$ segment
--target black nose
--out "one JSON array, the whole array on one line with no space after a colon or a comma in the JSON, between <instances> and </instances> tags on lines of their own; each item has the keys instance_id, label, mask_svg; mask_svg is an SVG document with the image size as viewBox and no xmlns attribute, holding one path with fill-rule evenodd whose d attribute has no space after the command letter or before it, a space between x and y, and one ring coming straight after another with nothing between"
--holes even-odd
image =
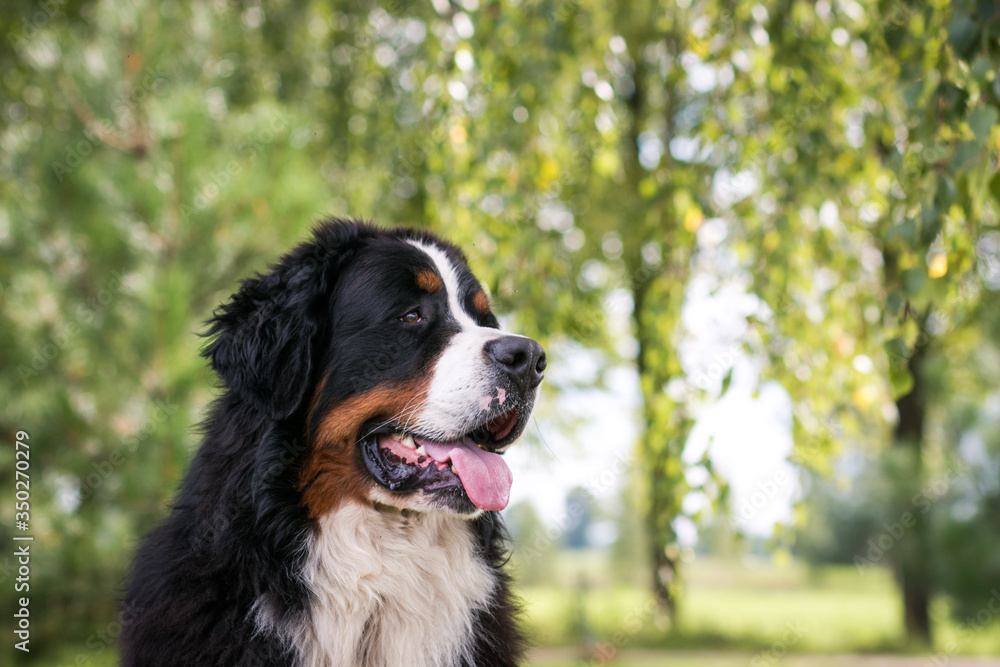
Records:
<instances>
[{"instance_id":1,"label":"black nose","mask_svg":"<svg viewBox=\"0 0 1000 667\"><path fill-rule=\"evenodd\" d=\"M505 336L486 343L485 350L488 357L500 368L509 374L519 384L526 389L535 387L541 382L546 365L546 357L543 348L536 342L528 338L517 336Z\"/></svg>"}]
</instances>

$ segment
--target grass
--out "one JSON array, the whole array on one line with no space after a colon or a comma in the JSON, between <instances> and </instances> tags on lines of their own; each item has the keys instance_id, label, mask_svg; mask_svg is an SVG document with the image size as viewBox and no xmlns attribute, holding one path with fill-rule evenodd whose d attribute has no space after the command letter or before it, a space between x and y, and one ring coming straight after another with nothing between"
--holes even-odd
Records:
<instances>
[{"instance_id":1,"label":"grass","mask_svg":"<svg viewBox=\"0 0 1000 667\"><path fill-rule=\"evenodd\" d=\"M755 667L759 665L769 667L932 667L946 662L934 662L926 656L813 655L790 655L773 658L752 654L645 651L641 652L627 652L620 659L608 664L614 667ZM595 663L565 655L559 657L548 653L539 655L529 662L530 667L587 667ZM948 667L996 667L996 660L989 658L952 658L946 663Z\"/></svg>"},{"instance_id":2,"label":"grass","mask_svg":"<svg viewBox=\"0 0 1000 667\"><path fill-rule=\"evenodd\" d=\"M539 649L533 654L532 667L564 667L606 663L581 661L581 645L616 656L615 667L731 667L751 665L774 667L832 667L839 664L854 667L913 667L944 663L943 657L949 657L948 667L989 664L950 657L956 655L1000 655L1000 633L995 623L970 637L948 618L946 600L936 600L932 610L935 620L935 654L946 654L931 661L927 649L906 646L898 594L888 572L870 569L863 574L848 566L812 571L793 562L782 566L699 559L685 566L684 583L676 628L667 629L653 611L648 591L611 581L604 566L591 555L560 555L557 578L547 585L520 588L519 592L526 604L526 623ZM117 659L110 649L99 654L82 647L69 647L58 658L37 664L47 667L112 667ZM876 657L885 653L905 654L895 658ZM587 590L581 590L579 581L587 580Z\"/></svg>"},{"instance_id":3,"label":"grass","mask_svg":"<svg viewBox=\"0 0 1000 667\"><path fill-rule=\"evenodd\" d=\"M56 656L46 660L31 664L40 667L118 667L118 652L113 649L107 649L98 653L82 644L78 646L68 647ZM18 665L23 663L15 661L13 665Z\"/></svg>"},{"instance_id":4,"label":"grass","mask_svg":"<svg viewBox=\"0 0 1000 667\"><path fill-rule=\"evenodd\" d=\"M852 567L835 567L813 571L792 562L783 567L707 559L699 559L687 566L676 626L670 632L651 610L649 593L639 588L603 582L582 590L577 586L562 584L521 588L528 622L538 646L569 646L608 643L620 649L647 648L731 650L753 653L768 651L802 653L921 653L921 649L906 644L898 594L887 570L869 570L862 574ZM937 600L932 610L936 621L935 650L961 654L997 655L1000 647L995 625L979 632L971 639L952 645L960 630L948 617L946 600ZM568 581L577 581L572 561L559 568Z\"/></svg>"}]
</instances>

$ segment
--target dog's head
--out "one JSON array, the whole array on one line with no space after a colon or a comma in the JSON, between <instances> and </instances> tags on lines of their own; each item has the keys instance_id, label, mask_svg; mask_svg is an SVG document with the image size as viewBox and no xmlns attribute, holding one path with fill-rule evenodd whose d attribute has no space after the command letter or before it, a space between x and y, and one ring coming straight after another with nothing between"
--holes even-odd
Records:
<instances>
[{"instance_id":1,"label":"dog's head","mask_svg":"<svg viewBox=\"0 0 1000 667\"><path fill-rule=\"evenodd\" d=\"M512 479L501 453L520 436L531 413L546 363L543 349L532 339L501 332L486 295L458 249L425 232L406 229L381 229L364 224L333 221L318 226L311 241L288 253L267 274L245 281L238 292L213 318L210 333L218 335L204 352L231 392L284 428L299 429L309 446L297 473L302 502L316 519L346 501L373 502L413 510L443 509L467 515L505 508Z\"/></svg>"}]
</instances>

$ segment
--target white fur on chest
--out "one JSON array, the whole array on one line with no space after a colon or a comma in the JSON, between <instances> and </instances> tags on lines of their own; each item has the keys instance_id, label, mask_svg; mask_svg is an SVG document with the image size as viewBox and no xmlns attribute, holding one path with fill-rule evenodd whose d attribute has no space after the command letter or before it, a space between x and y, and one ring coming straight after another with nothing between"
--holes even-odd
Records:
<instances>
[{"instance_id":1,"label":"white fur on chest","mask_svg":"<svg viewBox=\"0 0 1000 667\"><path fill-rule=\"evenodd\" d=\"M475 612L485 607L497 584L493 572L477 555L473 532L467 520L441 512L403 513L350 503L323 518L311 544L304 577L314 596L309 615L294 637L306 667L451 667L470 655Z\"/></svg>"}]
</instances>

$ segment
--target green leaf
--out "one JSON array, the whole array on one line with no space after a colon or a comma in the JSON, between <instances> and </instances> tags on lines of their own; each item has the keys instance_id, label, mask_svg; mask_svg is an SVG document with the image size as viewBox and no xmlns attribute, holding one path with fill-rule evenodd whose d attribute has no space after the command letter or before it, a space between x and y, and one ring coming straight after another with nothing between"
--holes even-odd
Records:
<instances>
[{"instance_id":1,"label":"green leaf","mask_svg":"<svg viewBox=\"0 0 1000 667\"><path fill-rule=\"evenodd\" d=\"M898 365L905 362L909 354L909 347L903 337L898 336L884 342L883 346L888 356L890 365Z\"/></svg>"},{"instance_id":2,"label":"green leaf","mask_svg":"<svg viewBox=\"0 0 1000 667\"><path fill-rule=\"evenodd\" d=\"M969 94L966 90L949 81L943 81L938 87L935 92L937 97L936 103L940 105L937 111L944 114L944 120L951 122L958 119L955 116L964 117L968 100Z\"/></svg>"},{"instance_id":3,"label":"green leaf","mask_svg":"<svg viewBox=\"0 0 1000 667\"><path fill-rule=\"evenodd\" d=\"M927 247L934 241L941 229L941 219L935 207L927 207L922 212L921 218L920 241L921 246Z\"/></svg>"},{"instance_id":4,"label":"green leaf","mask_svg":"<svg viewBox=\"0 0 1000 667\"><path fill-rule=\"evenodd\" d=\"M979 141L985 141L989 136L992 129L996 124L998 115L996 108L990 106L988 107L981 107L973 111L968 117L967 121L974 134Z\"/></svg>"},{"instance_id":5,"label":"green leaf","mask_svg":"<svg viewBox=\"0 0 1000 667\"><path fill-rule=\"evenodd\" d=\"M722 384L721 395L725 395L731 383L732 379L733 372L733 368L731 367L723 379Z\"/></svg>"},{"instance_id":6,"label":"green leaf","mask_svg":"<svg viewBox=\"0 0 1000 667\"><path fill-rule=\"evenodd\" d=\"M890 368L890 380L894 399L897 399L910 393L914 385L913 377L908 368L904 366Z\"/></svg>"},{"instance_id":7,"label":"green leaf","mask_svg":"<svg viewBox=\"0 0 1000 667\"><path fill-rule=\"evenodd\" d=\"M967 14L956 14L948 30L948 37L950 42L958 55L963 58L968 58L972 53L975 47L977 35L977 26Z\"/></svg>"},{"instance_id":8,"label":"green leaf","mask_svg":"<svg viewBox=\"0 0 1000 667\"><path fill-rule=\"evenodd\" d=\"M917 223L912 219L908 218L893 226L890 233L890 238L896 238L900 239L908 245L913 245L917 237Z\"/></svg>"},{"instance_id":9,"label":"green leaf","mask_svg":"<svg viewBox=\"0 0 1000 667\"><path fill-rule=\"evenodd\" d=\"M956 199L957 193L956 187L954 182L947 174L938 174L935 195L935 207L940 210L946 211ZM937 217L937 211L933 211L933 218ZM927 216L924 215L924 220L926 224ZM927 208L924 212L927 213Z\"/></svg>"},{"instance_id":10,"label":"green leaf","mask_svg":"<svg viewBox=\"0 0 1000 667\"><path fill-rule=\"evenodd\" d=\"M1000 202L1000 173L996 173L990 181L989 186L989 190L992 195L994 199Z\"/></svg>"},{"instance_id":11,"label":"green leaf","mask_svg":"<svg viewBox=\"0 0 1000 667\"><path fill-rule=\"evenodd\" d=\"M988 82L990 73L994 71L993 65L989 58L985 56L978 56L975 60L972 66L972 74L975 79L981 83L984 84Z\"/></svg>"},{"instance_id":12,"label":"green leaf","mask_svg":"<svg viewBox=\"0 0 1000 667\"><path fill-rule=\"evenodd\" d=\"M891 291L887 298L887 307L889 314L895 317L899 316L905 303L904 297L897 291Z\"/></svg>"},{"instance_id":13,"label":"green leaf","mask_svg":"<svg viewBox=\"0 0 1000 667\"><path fill-rule=\"evenodd\" d=\"M957 148L952 158L950 165L951 169L957 171L969 168L979 157L982 146L981 142L969 140L961 142Z\"/></svg>"},{"instance_id":14,"label":"green leaf","mask_svg":"<svg viewBox=\"0 0 1000 667\"><path fill-rule=\"evenodd\" d=\"M1000 8L994 0L978 0L976 8L979 20L985 24L993 23L995 28L1000 22Z\"/></svg>"},{"instance_id":15,"label":"green leaf","mask_svg":"<svg viewBox=\"0 0 1000 667\"><path fill-rule=\"evenodd\" d=\"M907 394L913 388L913 378L908 369L908 364L910 353L910 349L903 337L896 337L887 341L883 344L887 357L889 369L889 377L895 399Z\"/></svg>"},{"instance_id":16,"label":"green leaf","mask_svg":"<svg viewBox=\"0 0 1000 667\"><path fill-rule=\"evenodd\" d=\"M904 100L908 107L914 107L919 101L924 88L924 83L922 80L918 80L905 88L903 92Z\"/></svg>"},{"instance_id":17,"label":"green leaf","mask_svg":"<svg viewBox=\"0 0 1000 667\"><path fill-rule=\"evenodd\" d=\"M901 275L904 291L908 296L913 297L919 294L925 283L927 276L925 270L921 267L916 267L903 271Z\"/></svg>"}]
</instances>

